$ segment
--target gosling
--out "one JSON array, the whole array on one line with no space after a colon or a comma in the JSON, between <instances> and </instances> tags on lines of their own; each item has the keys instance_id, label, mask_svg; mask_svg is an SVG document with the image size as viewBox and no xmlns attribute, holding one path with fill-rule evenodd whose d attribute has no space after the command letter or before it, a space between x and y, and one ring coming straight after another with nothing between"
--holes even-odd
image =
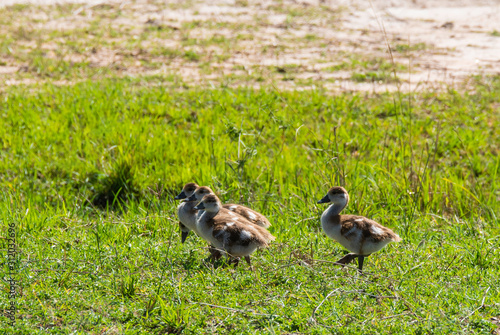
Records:
<instances>
[{"instance_id":1,"label":"gosling","mask_svg":"<svg viewBox=\"0 0 500 335\"><path fill-rule=\"evenodd\" d=\"M184 243L190 232L190 231L194 231L197 235L199 235L196 228L196 216L198 211L193 208L197 205L198 201L191 201L188 199L181 203L178 207L177 211L180 222L179 223L180 228L181 232L181 242ZM174 198L177 200L182 200L191 197L194 193L199 187L196 183L187 183L183 188L179 195Z\"/></svg>"},{"instance_id":2,"label":"gosling","mask_svg":"<svg viewBox=\"0 0 500 335\"><path fill-rule=\"evenodd\" d=\"M347 264L356 258L358 259L358 270L362 272L364 258L381 249L391 242L397 242L402 241L400 237L390 229L381 225L373 220L360 216L352 215L339 215L342 210L347 206L349 199L348 193L343 187L335 186L330 189L325 197L318 201L318 203L333 203L323 213L321 217L322 228L326 235L335 240L351 252L336 262L342 264Z\"/></svg>"},{"instance_id":3,"label":"gosling","mask_svg":"<svg viewBox=\"0 0 500 335\"><path fill-rule=\"evenodd\" d=\"M257 225L266 228L270 228L271 224L267 218L264 215L245 206L237 204L224 204L222 207L229 210L239 215L232 215L236 218L240 216L244 217L249 221ZM207 186L203 186L195 190L194 194L187 200L192 201L197 200L198 202L202 200L204 196L215 193ZM198 215L202 215L201 211ZM231 215L234 213L228 213Z\"/></svg>"},{"instance_id":4,"label":"gosling","mask_svg":"<svg viewBox=\"0 0 500 335\"><path fill-rule=\"evenodd\" d=\"M198 217L196 224L200 236L217 248L226 252L229 258L235 258L235 268L238 264L239 258L243 257L252 270L250 255L258 249L268 247L270 242L276 239L264 228L256 225L241 217L237 221L231 212L223 207L218 197L214 194L210 194L205 196L195 209L204 211L202 215Z\"/></svg>"}]
</instances>

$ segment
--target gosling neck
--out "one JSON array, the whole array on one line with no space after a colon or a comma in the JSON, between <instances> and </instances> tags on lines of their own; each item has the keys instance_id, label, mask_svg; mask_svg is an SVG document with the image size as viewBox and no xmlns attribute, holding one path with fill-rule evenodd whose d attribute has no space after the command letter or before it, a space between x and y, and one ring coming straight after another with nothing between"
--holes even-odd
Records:
<instances>
[{"instance_id":1,"label":"gosling neck","mask_svg":"<svg viewBox=\"0 0 500 335\"><path fill-rule=\"evenodd\" d=\"M342 210L347 206L348 200L349 199L345 198L343 199L336 199L334 203L327 209L328 215L335 216L339 215Z\"/></svg>"},{"instance_id":2,"label":"gosling neck","mask_svg":"<svg viewBox=\"0 0 500 335\"><path fill-rule=\"evenodd\" d=\"M205 208L204 213L203 213L206 219L211 219L215 217L219 212L220 211L220 207L217 207L216 209L212 211L207 211Z\"/></svg>"},{"instance_id":3,"label":"gosling neck","mask_svg":"<svg viewBox=\"0 0 500 335\"><path fill-rule=\"evenodd\" d=\"M185 201L184 204L184 208L190 210L194 210L194 207L196 207L197 203L196 201Z\"/></svg>"}]
</instances>

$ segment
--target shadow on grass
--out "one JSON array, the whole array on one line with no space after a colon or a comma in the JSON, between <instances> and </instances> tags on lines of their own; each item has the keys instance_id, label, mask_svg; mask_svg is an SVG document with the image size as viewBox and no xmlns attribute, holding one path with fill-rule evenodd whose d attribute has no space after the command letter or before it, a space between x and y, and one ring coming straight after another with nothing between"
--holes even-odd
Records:
<instances>
[{"instance_id":1,"label":"shadow on grass","mask_svg":"<svg viewBox=\"0 0 500 335\"><path fill-rule=\"evenodd\" d=\"M114 209L121 208L128 201L138 200L140 194L134 182L131 164L126 161L121 161L116 164L110 174L97 181L96 189L91 201L92 205L101 209L110 208Z\"/></svg>"}]
</instances>

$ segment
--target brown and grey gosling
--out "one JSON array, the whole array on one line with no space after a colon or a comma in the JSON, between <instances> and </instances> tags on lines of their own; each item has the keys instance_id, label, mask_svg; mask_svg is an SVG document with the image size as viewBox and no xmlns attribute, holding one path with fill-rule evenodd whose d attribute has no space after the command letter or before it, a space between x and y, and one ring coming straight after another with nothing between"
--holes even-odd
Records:
<instances>
[{"instance_id":1,"label":"brown and grey gosling","mask_svg":"<svg viewBox=\"0 0 500 335\"><path fill-rule=\"evenodd\" d=\"M190 231L194 231L198 235L199 235L196 228L196 216L198 211L193 208L197 205L198 201L190 201L189 199L199 187L196 183L187 183L183 188L179 195L174 198L177 200L185 200L178 207L177 211L178 215L180 221L179 224L181 231L181 242L184 243L189 234Z\"/></svg>"},{"instance_id":2,"label":"brown and grey gosling","mask_svg":"<svg viewBox=\"0 0 500 335\"><path fill-rule=\"evenodd\" d=\"M270 228L271 224L267 218L264 215L245 206L237 204L224 204L223 208L227 209L245 218L249 221L257 225L266 228ZM191 201L197 200L198 202L202 200L204 196L215 193L207 186L202 186L197 189L194 193L188 200ZM199 215L203 214L201 211ZM237 216L235 214L235 219Z\"/></svg>"},{"instance_id":3,"label":"brown and grey gosling","mask_svg":"<svg viewBox=\"0 0 500 335\"><path fill-rule=\"evenodd\" d=\"M198 210L193 208L200 202L196 200L192 201L189 199L200 186L195 183L187 183L183 188L179 195L174 198L177 200L184 200L178 207L178 216L180 221L179 224L181 232L181 242L184 243L190 232L193 231L199 236L196 226L196 221ZM209 248L210 255L209 259L216 260L222 256L218 250L211 245Z\"/></svg>"},{"instance_id":4,"label":"brown and grey gosling","mask_svg":"<svg viewBox=\"0 0 500 335\"><path fill-rule=\"evenodd\" d=\"M326 235L335 240L351 252L336 262L342 264L347 264L358 257L358 265L359 271L362 271L364 258L375 252L379 251L389 243L402 241L400 237L390 229L381 225L373 220L360 216L352 215L339 215L342 210L347 206L349 199L348 193L343 187L335 186L330 189L325 197L318 201L318 203L333 203L323 213L321 217L322 228Z\"/></svg>"},{"instance_id":5,"label":"brown and grey gosling","mask_svg":"<svg viewBox=\"0 0 500 335\"><path fill-rule=\"evenodd\" d=\"M244 257L251 269L250 255L258 249L267 247L275 238L264 228L256 225L241 217L237 221L230 210L223 208L221 203L217 196L213 194L205 195L202 200L194 209L205 210L198 218L196 224L200 236L217 248L225 251L230 258L235 257L235 266L237 266L240 257Z\"/></svg>"},{"instance_id":6,"label":"brown and grey gosling","mask_svg":"<svg viewBox=\"0 0 500 335\"><path fill-rule=\"evenodd\" d=\"M205 186L201 187L195 183L187 183L183 188L183 190L174 198L177 200L185 200L178 207L177 213L180 221L179 224L181 232L181 240L183 244L191 231L193 231L198 235L199 235L196 229L196 220L198 211L194 208L201 200L206 195L214 193L210 188ZM252 222L263 227L268 228L271 224L265 216L245 206L236 204L225 204L223 207L246 218ZM194 192L199 190L196 196Z\"/></svg>"}]
</instances>

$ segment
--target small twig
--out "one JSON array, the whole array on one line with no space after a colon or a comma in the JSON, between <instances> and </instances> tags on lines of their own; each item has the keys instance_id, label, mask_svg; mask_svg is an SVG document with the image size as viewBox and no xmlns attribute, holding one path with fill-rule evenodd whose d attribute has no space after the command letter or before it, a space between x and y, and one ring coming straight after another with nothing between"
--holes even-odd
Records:
<instances>
[{"instance_id":1,"label":"small twig","mask_svg":"<svg viewBox=\"0 0 500 335\"><path fill-rule=\"evenodd\" d=\"M445 270L442 272L446 272L451 266L458 256L458 254L455 254L453 258L449 263Z\"/></svg>"},{"instance_id":2,"label":"small twig","mask_svg":"<svg viewBox=\"0 0 500 335\"><path fill-rule=\"evenodd\" d=\"M332 290L321 302L318 306L315 307L312 313L311 318L312 321L315 322L315 314L316 312L329 297L334 293L340 290L338 289L340 288L335 288L337 289Z\"/></svg>"},{"instance_id":3,"label":"small twig","mask_svg":"<svg viewBox=\"0 0 500 335\"><path fill-rule=\"evenodd\" d=\"M295 223L298 224L305 221L313 220L317 219L316 215L315 217L306 218L301 220Z\"/></svg>"},{"instance_id":4,"label":"small twig","mask_svg":"<svg viewBox=\"0 0 500 335\"><path fill-rule=\"evenodd\" d=\"M422 320L422 318L416 314L413 310L414 309L413 307L405 298L401 297L400 298L400 299L409 311L416 319L421 320Z\"/></svg>"},{"instance_id":5,"label":"small twig","mask_svg":"<svg viewBox=\"0 0 500 335\"><path fill-rule=\"evenodd\" d=\"M483 296L480 306L473 310L471 313L464 317L459 320L462 322L466 319L467 319L471 316L476 312L482 308L484 308L484 304L487 294L491 287L490 285L486 290Z\"/></svg>"}]
</instances>

